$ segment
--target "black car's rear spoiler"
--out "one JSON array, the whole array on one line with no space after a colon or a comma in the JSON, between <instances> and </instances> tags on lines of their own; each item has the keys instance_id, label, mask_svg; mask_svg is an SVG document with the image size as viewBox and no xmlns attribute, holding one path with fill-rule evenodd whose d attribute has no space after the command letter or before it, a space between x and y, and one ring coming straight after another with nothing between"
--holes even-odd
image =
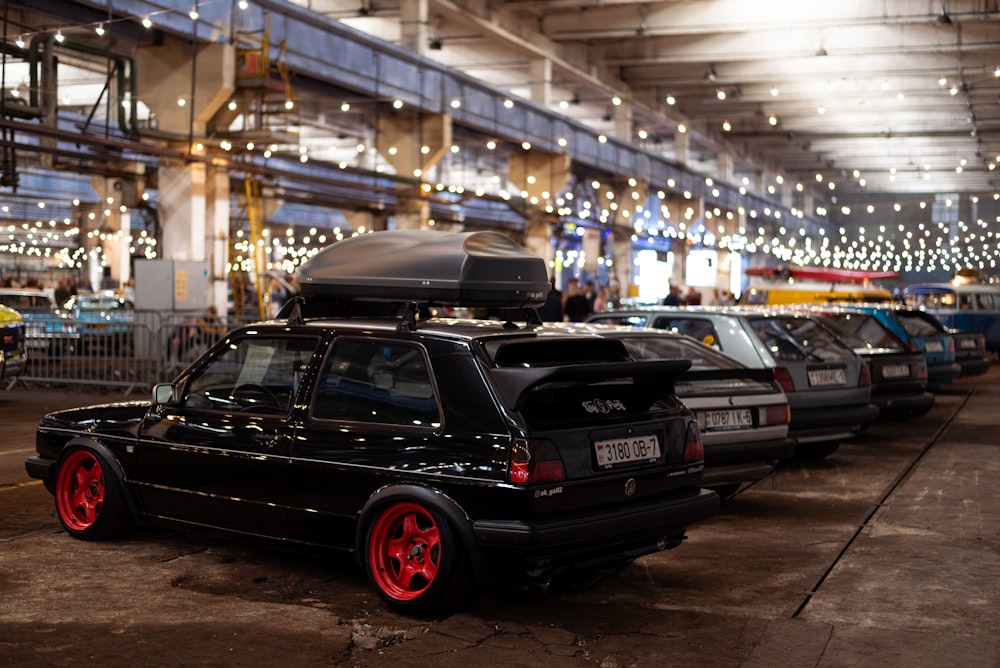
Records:
<instances>
[{"instance_id":1,"label":"black car's rear spoiler","mask_svg":"<svg viewBox=\"0 0 1000 668\"><path fill-rule=\"evenodd\" d=\"M506 367L489 369L490 373L505 405L515 410L522 409L526 393L544 383L575 381L600 382L629 377L634 378L636 383L647 383L659 385L669 384L671 388L676 377L689 369L691 365L690 360L679 359L675 360L654 360L577 364L547 367Z\"/></svg>"}]
</instances>

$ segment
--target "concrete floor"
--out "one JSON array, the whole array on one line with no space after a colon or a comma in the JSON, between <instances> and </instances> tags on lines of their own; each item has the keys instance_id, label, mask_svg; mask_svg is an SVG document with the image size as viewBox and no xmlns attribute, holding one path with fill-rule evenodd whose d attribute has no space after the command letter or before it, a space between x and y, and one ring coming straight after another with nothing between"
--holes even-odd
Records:
<instances>
[{"instance_id":1,"label":"concrete floor","mask_svg":"<svg viewBox=\"0 0 1000 668\"><path fill-rule=\"evenodd\" d=\"M1000 364L983 376L961 380L939 392L931 413L913 421L879 423L823 461L785 463L774 477L740 493L715 518L691 528L681 548L640 559L614 574L555 595L517 588L486 591L464 612L433 620L407 618L385 610L356 567L202 537L145 529L113 543L86 543L67 537L52 514L52 496L23 473L23 458L32 453L34 428L43 412L119 398L85 391L16 387L0 397L0 545L0 665L208 665L467 666L731 666L772 668L810 666L1000 666L1000 409Z\"/></svg>"}]
</instances>

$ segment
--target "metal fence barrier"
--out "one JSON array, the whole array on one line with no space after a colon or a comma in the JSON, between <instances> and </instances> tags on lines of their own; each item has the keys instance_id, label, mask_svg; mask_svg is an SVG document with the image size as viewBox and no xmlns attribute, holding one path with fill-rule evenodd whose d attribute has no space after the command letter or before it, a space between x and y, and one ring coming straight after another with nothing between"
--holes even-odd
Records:
<instances>
[{"instance_id":1,"label":"metal fence barrier","mask_svg":"<svg viewBox=\"0 0 1000 668\"><path fill-rule=\"evenodd\" d=\"M21 374L9 382L8 390L18 384L79 385L124 390L126 396L134 392L149 392L155 384L170 381L236 325L223 318L208 319L201 316L186 314L137 313L133 321L110 321L98 322L60 318L33 318L27 328L26 351L27 361Z\"/></svg>"}]
</instances>

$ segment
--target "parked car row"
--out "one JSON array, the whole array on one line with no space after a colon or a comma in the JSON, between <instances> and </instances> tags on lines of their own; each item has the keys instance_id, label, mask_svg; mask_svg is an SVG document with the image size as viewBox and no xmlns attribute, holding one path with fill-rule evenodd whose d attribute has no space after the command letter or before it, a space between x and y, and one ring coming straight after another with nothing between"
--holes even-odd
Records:
<instances>
[{"instance_id":1,"label":"parked car row","mask_svg":"<svg viewBox=\"0 0 1000 668\"><path fill-rule=\"evenodd\" d=\"M340 241L310 258L297 272L300 294L275 319L230 331L171 382L154 387L152 400L64 410L43 417L26 471L53 493L57 518L67 533L84 540L113 539L140 523L207 531L288 548L351 555L386 604L411 614L433 613L461 606L482 582L548 580L566 571L616 563L681 545L688 527L717 513L721 498L769 474L782 458L825 456L880 417L880 406L872 401L874 377L926 400L927 364L912 348L872 343L857 331L851 343L818 314L789 310L654 307L599 314L588 323L543 325L532 310L544 302L549 286L545 264L503 235L491 232L443 233L412 230L381 232ZM432 306L509 309L507 322L431 317ZM873 376L875 355L891 355ZM914 404L908 410L914 415L930 405Z\"/></svg>"}]
</instances>

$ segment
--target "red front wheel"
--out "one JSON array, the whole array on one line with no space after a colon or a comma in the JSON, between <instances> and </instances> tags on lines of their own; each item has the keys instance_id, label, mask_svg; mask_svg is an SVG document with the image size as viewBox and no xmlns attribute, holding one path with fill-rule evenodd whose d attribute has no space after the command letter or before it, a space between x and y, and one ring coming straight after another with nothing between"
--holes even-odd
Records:
<instances>
[{"instance_id":1,"label":"red front wheel","mask_svg":"<svg viewBox=\"0 0 1000 668\"><path fill-rule=\"evenodd\" d=\"M77 448L65 455L58 469L55 488L55 500L57 515L66 531L76 537L91 540L109 538L119 534L127 527L129 517L121 482L114 468L98 452L85 448Z\"/></svg>"},{"instance_id":2,"label":"red front wheel","mask_svg":"<svg viewBox=\"0 0 1000 668\"><path fill-rule=\"evenodd\" d=\"M380 513L368 529L366 566L369 578L385 601L397 608L412 613L425 613L442 610L465 599L469 591L470 572L464 552L447 520L435 511L415 502L406 501L393 504Z\"/></svg>"}]
</instances>

